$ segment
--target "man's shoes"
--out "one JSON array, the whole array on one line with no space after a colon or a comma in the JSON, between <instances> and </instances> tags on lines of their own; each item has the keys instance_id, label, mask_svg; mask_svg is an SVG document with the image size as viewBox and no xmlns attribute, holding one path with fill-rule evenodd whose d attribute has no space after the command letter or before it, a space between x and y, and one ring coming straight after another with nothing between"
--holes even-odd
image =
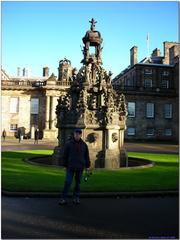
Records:
<instances>
[{"instance_id":1,"label":"man's shoes","mask_svg":"<svg viewBox=\"0 0 180 240\"><path fill-rule=\"evenodd\" d=\"M64 199L60 199L59 204L60 205L66 205L67 203L68 202Z\"/></svg>"},{"instance_id":2,"label":"man's shoes","mask_svg":"<svg viewBox=\"0 0 180 240\"><path fill-rule=\"evenodd\" d=\"M80 199L78 198L74 198L73 201L74 204L80 204Z\"/></svg>"}]
</instances>

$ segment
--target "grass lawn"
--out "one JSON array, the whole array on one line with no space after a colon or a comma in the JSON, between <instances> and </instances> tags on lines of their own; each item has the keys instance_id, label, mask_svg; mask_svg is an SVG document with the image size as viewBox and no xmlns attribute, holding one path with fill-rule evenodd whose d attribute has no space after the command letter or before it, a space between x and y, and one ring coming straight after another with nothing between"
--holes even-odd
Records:
<instances>
[{"instance_id":1,"label":"grass lawn","mask_svg":"<svg viewBox=\"0 0 180 240\"><path fill-rule=\"evenodd\" d=\"M155 162L155 166L150 168L138 169L129 169L107 170L94 170L93 174L87 182L82 181L81 188L82 192L101 192L140 191L173 190L178 190L179 176L179 169L178 154L162 154L129 152L127 156L148 159ZM52 150L28 150L24 151L2 152L2 190L14 191L51 192L60 192L63 186L65 174L65 171L61 168L32 165L23 161L24 158L29 158L42 155L47 155L52 154Z\"/></svg>"}]
</instances>

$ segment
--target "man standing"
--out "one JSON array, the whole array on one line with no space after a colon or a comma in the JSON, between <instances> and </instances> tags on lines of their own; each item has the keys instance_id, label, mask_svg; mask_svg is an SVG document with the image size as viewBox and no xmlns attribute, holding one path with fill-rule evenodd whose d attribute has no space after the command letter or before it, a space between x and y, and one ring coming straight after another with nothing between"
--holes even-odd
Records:
<instances>
[{"instance_id":1,"label":"man standing","mask_svg":"<svg viewBox=\"0 0 180 240\"><path fill-rule=\"evenodd\" d=\"M2 133L3 141L5 141L6 135L6 133L5 128Z\"/></svg>"},{"instance_id":2,"label":"man standing","mask_svg":"<svg viewBox=\"0 0 180 240\"><path fill-rule=\"evenodd\" d=\"M22 138L22 132L21 128L18 128L18 133L17 133L19 141L19 144L21 142Z\"/></svg>"},{"instance_id":3,"label":"man standing","mask_svg":"<svg viewBox=\"0 0 180 240\"><path fill-rule=\"evenodd\" d=\"M35 139L34 144L37 143L38 145L39 133L39 129L36 129L35 132Z\"/></svg>"},{"instance_id":4,"label":"man standing","mask_svg":"<svg viewBox=\"0 0 180 240\"><path fill-rule=\"evenodd\" d=\"M73 203L78 204L80 203L80 185L83 172L84 168L88 169L90 166L89 152L87 144L81 139L82 135L82 130L80 129L75 129L73 137L74 138L67 143L66 144L64 148L63 160L63 164L66 169L66 178L64 184L64 186L61 199L59 203L59 204L63 205L67 203L67 196L74 177L75 177L75 185L73 193Z\"/></svg>"}]
</instances>

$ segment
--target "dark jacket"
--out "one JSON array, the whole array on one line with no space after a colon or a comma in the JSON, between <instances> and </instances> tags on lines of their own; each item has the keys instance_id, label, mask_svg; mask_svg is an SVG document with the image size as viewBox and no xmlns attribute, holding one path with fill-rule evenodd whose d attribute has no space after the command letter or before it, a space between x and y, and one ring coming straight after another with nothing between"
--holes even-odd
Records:
<instances>
[{"instance_id":1,"label":"dark jacket","mask_svg":"<svg viewBox=\"0 0 180 240\"><path fill-rule=\"evenodd\" d=\"M89 168L90 166L89 152L87 144L86 144L81 138L79 142L75 141L74 137L72 140L65 144L63 156L63 166L70 168L80 169Z\"/></svg>"},{"instance_id":2,"label":"dark jacket","mask_svg":"<svg viewBox=\"0 0 180 240\"><path fill-rule=\"evenodd\" d=\"M6 135L6 131L4 129L2 135L5 139Z\"/></svg>"},{"instance_id":3,"label":"dark jacket","mask_svg":"<svg viewBox=\"0 0 180 240\"><path fill-rule=\"evenodd\" d=\"M36 129L35 132L35 140L38 140L39 138L39 130Z\"/></svg>"}]
</instances>

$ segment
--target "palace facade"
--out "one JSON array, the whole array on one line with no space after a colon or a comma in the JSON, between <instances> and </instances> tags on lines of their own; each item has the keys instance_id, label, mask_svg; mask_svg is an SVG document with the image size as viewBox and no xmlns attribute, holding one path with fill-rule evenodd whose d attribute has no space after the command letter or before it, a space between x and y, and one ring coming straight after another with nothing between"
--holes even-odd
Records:
<instances>
[{"instance_id":1,"label":"palace facade","mask_svg":"<svg viewBox=\"0 0 180 240\"><path fill-rule=\"evenodd\" d=\"M172 42L164 42L164 54L161 55L160 50L156 48L152 53L151 57L145 58L138 63L138 47L135 46L130 49L130 65L112 80L113 87L117 92L125 94L128 110L128 116L125 137L126 140L161 140L178 141L179 137L179 44ZM23 73L20 77L20 68L17 69L17 76L11 77L3 70L1 70L1 80L2 120L2 130L5 129L8 136L14 136L18 128L23 127L27 137L34 138L34 132L36 128L39 128L42 138L56 139L58 132L56 126L56 110L57 100L61 95L65 94L71 83L73 73L77 70L71 66L71 62L65 58L59 62L58 73L57 77L53 74L49 75L49 68L44 66L42 77L29 77L27 69L23 69Z\"/></svg>"},{"instance_id":2,"label":"palace facade","mask_svg":"<svg viewBox=\"0 0 180 240\"><path fill-rule=\"evenodd\" d=\"M162 56L159 49L156 48L148 58L144 58L142 61L138 62L138 48L136 45L130 49L130 65L112 80L113 87L118 92L125 93L128 110L127 128L125 134L125 139L132 140L161 140L178 141L179 137L179 44L174 42L164 42L164 55Z\"/></svg>"},{"instance_id":3,"label":"palace facade","mask_svg":"<svg viewBox=\"0 0 180 240\"><path fill-rule=\"evenodd\" d=\"M57 99L69 88L73 69L69 60L65 59L59 62L58 77L53 74L49 77L49 68L44 66L43 71L43 77L29 77L26 69L23 69L23 73L21 77L19 73L19 67L17 70L17 77L9 77L7 73L3 70L1 70L1 87L2 112L2 130L5 129L8 136L14 136L18 128L25 128L25 135L30 138L34 138L34 132L37 127L40 131L41 138L57 139L56 116L55 110L56 112Z\"/></svg>"}]
</instances>

